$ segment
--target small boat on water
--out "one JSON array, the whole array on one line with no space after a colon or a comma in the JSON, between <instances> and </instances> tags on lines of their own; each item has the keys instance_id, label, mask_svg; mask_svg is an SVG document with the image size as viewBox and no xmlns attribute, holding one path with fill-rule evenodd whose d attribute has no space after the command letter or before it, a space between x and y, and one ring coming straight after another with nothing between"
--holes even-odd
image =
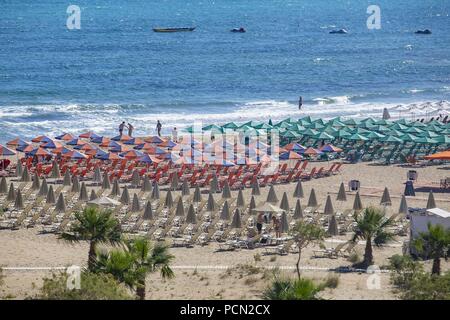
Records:
<instances>
[{"instance_id":1,"label":"small boat on water","mask_svg":"<svg viewBox=\"0 0 450 320\"><path fill-rule=\"evenodd\" d=\"M182 28L153 28L153 31L156 32L165 33L182 32L188 32L193 31L197 28L195 27L186 27Z\"/></svg>"}]
</instances>

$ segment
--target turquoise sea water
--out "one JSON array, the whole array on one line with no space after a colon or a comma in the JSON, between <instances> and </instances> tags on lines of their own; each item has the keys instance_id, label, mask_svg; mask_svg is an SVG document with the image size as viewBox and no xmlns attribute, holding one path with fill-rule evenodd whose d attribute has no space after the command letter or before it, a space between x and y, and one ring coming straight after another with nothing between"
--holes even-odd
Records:
<instances>
[{"instance_id":1,"label":"turquoise sea water","mask_svg":"<svg viewBox=\"0 0 450 320\"><path fill-rule=\"evenodd\" d=\"M101 133L111 134L122 119L134 123L138 134L152 133L157 119L161 119L166 130L173 126L184 126L196 121L207 123L220 123L230 120L281 118L302 115L297 109L297 98L303 95L305 106L303 113L321 116L378 114L383 106L450 100L450 1L390 1L262 0L184 0L148 1L142 0L116 1L75 0L71 2L57 0L23 1L4 0L0 2L0 142L19 135L29 138L39 133L78 132L85 129L94 129ZM66 29L67 8L70 3L81 7L81 30ZM381 30L368 30L366 9L372 3L381 7ZM196 26L195 32L165 34L151 32L153 27L179 27ZM345 35L331 35L329 30L345 28L350 32ZM431 28L433 35L415 35L414 30ZM243 26L248 30L243 34L230 33L230 29Z\"/></svg>"}]
</instances>

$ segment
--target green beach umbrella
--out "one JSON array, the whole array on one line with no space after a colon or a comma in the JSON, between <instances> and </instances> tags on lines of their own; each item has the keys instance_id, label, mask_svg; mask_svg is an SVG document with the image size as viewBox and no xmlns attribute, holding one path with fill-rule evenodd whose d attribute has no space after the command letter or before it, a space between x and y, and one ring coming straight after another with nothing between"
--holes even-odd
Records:
<instances>
[{"instance_id":1,"label":"green beach umbrella","mask_svg":"<svg viewBox=\"0 0 450 320\"><path fill-rule=\"evenodd\" d=\"M382 139L379 140L386 143L403 143L404 141L399 138L395 137L396 136L389 135Z\"/></svg>"},{"instance_id":2,"label":"green beach umbrella","mask_svg":"<svg viewBox=\"0 0 450 320\"><path fill-rule=\"evenodd\" d=\"M421 137L416 140L417 143L426 144L437 144L438 142L437 140L427 137Z\"/></svg>"},{"instance_id":3,"label":"green beach umbrella","mask_svg":"<svg viewBox=\"0 0 450 320\"><path fill-rule=\"evenodd\" d=\"M409 133L407 133L403 135L399 137L399 138L405 142L416 142L419 138Z\"/></svg>"},{"instance_id":4,"label":"green beach umbrella","mask_svg":"<svg viewBox=\"0 0 450 320\"><path fill-rule=\"evenodd\" d=\"M371 131L360 127L358 127L352 130L351 131L352 134L367 134Z\"/></svg>"},{"instance_id":5,"label":"green beach umbrella","mask_svg":"<svg viewBox=\"0 0 450 320\"><path fill-rule=\"evenodd\" d=\"M313 129L308 128L308 129L300 133L303 135L308 136L314 136L319 134L319 132Z\"/></svg>"},{"instance_id":6,"label":"green beach umbrella","mask_svg":"<svg viewBox=\"0 0 450 320\"><path fill-rule=\"evenodd\" d=\"M352 136L345 138L349 140L360 141L365 141L369 140L369 139L362 135L357 133L356 133L352 135L350 135Z\"/></svg>"},{"instance_id":7,"label":"green beach umbrella","mask_svg":"<svg viewBox=\"0 0 450 320\"><path fill-rule=\"evenodd\" d=\"M420 134L424 132L424 131L416 127L409 127L408 129L404 130L402 130L406 133L416 134Z\"/></svg>"},{"instance_id":8,"label":"green beach umbrella","mask_svg":"<svg viewBox=\"0 0 450 320\"><path fill-rule=\"evenodd\" d=\"M336 138L334 137L329 134L325 132L322 132L317 135L313 136L315 139L326 140L333 140Z\"/></svg>"},{"instance_id":9,"label":"green beach umbrella","mask_svg":"<svg viewBox=\"0 0 450 320\"><path fill-rule=\"evenodd\" d=\"M375 140L385 138L386 136L377 132L373 131L371 131L367 134L364 134L364 136L372 140Z\"/></svg>"},{"instance_id":10,"label":"green beach umbrella","mask_svg":"<svg viewBox=\"0 0 450 320\"><path fill-rule=\"evenodd\" d=\"M341 129L339 130L334 134L332 135L335 136L337 138L347 138L353 135L346 129Z\"/></svg>"},{"instance_id":11,"label":"green beach umbrella","mask_svg":"<svg viewBox=\"0 0 450 320\"><path fill-rule=\"evenodd\" d=\"M360 121L353 118L349 118L349 119L342 120L343 123L350 126L356 126L360 124Z\"/></svg>"},{"instance_id":12,"label":"green beach umbrella","mask_svg":"<svg viewBox=\"0 0 450 320\"><path fill-rule=\"evenodd\" d=\"M434 140L435 140L439 143L446 144L450 144L450 137L446 135L441 135L438 137L434 138Z\"/></svg>"}]
</instances>

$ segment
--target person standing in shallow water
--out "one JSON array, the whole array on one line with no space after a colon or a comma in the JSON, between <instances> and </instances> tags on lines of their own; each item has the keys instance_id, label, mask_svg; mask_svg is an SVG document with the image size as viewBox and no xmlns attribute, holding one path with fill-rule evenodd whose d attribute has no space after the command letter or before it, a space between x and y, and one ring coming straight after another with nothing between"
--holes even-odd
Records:
<instances>
[{"instance_id":1,"label":"person standing in shallow water","mask_svg":"<svg viewBox=\"0 0 450 320\"><path fill-rule=\"evenodd\" d=\"M298 109L301 110L303 103L303 99L301 95L299 98Z\"/></svg>"},{"instance_id":2,"label":"person standing in shallow water","mask_svg":"<svg viewBox=\"0 0 450 320\"><path fill-rule=\"evenodd\" d=\"M119 126L119 135L121 136L123 135L123 131L126 126L125 123L125 121L123 121Z\"/></svg>"},{"instance_id":3,"label":"person standing in shallow water","mask_svg":"<svg viewBox=\"0 0 450 320\"><path fill-rule=\"evenodd\" d=\"M128 124L128 136L132 137L133 132L134 128L134 126L132 126L129 122Z\"/></svg>"},{"instance_id":4,"label":"person standing in shallow water","mask_svg":"<svg viewBox=\"0 0 450 320\"><path fill-rule=\"evenodd\" d=\"M158 136L161 137L161 131L162 125L160 121L158 120L157 119L157 123L156 127Z\"/></svg>"}]
</instances>

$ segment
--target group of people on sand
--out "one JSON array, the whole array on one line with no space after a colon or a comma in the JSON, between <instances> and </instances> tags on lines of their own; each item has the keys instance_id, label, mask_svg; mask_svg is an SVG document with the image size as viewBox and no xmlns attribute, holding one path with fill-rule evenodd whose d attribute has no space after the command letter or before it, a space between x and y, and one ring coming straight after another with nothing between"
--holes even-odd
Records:
<instances>
[{"instance_id":1,"label":"group of people on sand","mask_svg":"<svg viewBox=\"0 0 450 320\"><path fill-rule=\"evenodd\" d=\"M122 136L125 129L128 129L128 136L131 137L135 128L134 127L133 125L124 121L119 125L119 135ZM178 142L178 132L176 127L174 127L172 131L172 139L174 142ZM157 119L156 129L158 136L161 137L161 135L162 123L158 120Z\"/></svg>"}]
</instances>

